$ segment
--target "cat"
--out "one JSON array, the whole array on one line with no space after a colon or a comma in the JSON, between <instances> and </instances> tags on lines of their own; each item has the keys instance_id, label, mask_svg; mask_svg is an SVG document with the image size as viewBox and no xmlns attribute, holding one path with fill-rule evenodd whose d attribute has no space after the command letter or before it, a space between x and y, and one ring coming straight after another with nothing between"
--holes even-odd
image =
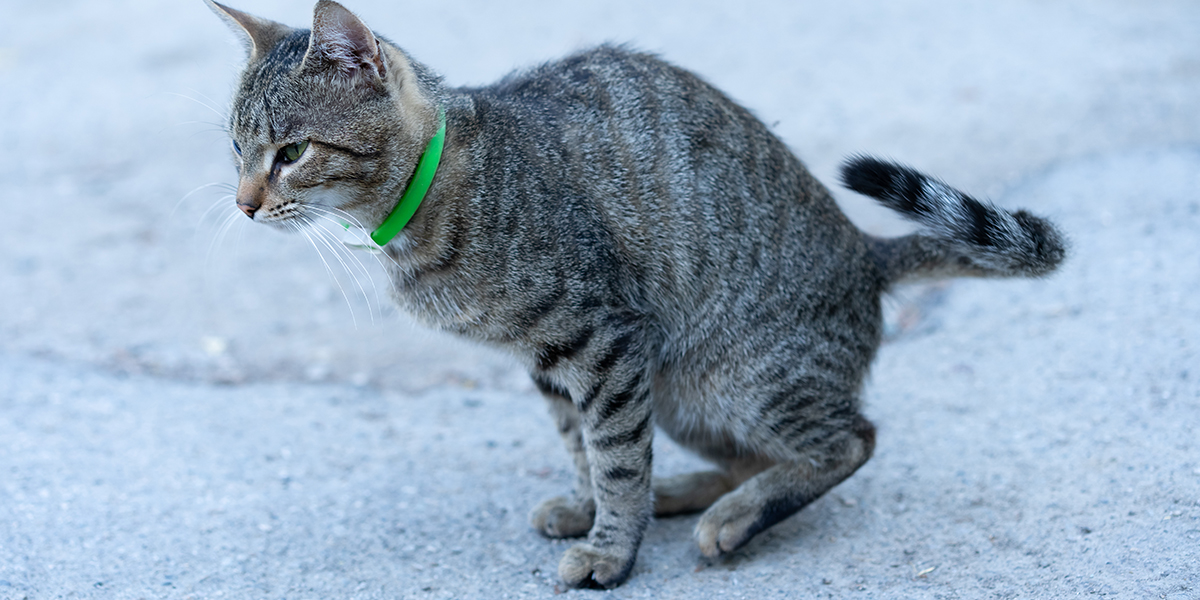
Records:
<instances>
[{"instance_id":1,"label":"cat","mask_svg":"<svg viewBox=\"0 0 1200 600\"><path fill-rule=\"evenodd\" d=\"M412 219L377 242L384 255L393 300L425 324L509 350L529 369L575 462L573 494L544 501L531 512L532 527L551 538L587 536L560 559L559 575L567 585L613 587L628 578L650 518L703 511L693 533L702 553L710 558L729 553L852 475L873 453L876 429L861 413L862 382L881 339L881 295L899 281L927 277L1046 276L1065 258L1064 237L1050 222L1023 211L1004 211L906 167L864 156L852 157L842 168L842 183L917 222L918 233L888 240L863 234L841 213L830 193L754 115L690 72L622 46L604 45L474 88L453 88L333 0L318 1L311 30L295 29L208 1L243 41L249 58L232 101L229 129L239 175L236 203L252 220L283 229L296 229L333 214L370 229L388 221L399 203ZM713 470L660 479L651 477L651 440L655 427L716 466Z\"/></svg>"}]
</instances>

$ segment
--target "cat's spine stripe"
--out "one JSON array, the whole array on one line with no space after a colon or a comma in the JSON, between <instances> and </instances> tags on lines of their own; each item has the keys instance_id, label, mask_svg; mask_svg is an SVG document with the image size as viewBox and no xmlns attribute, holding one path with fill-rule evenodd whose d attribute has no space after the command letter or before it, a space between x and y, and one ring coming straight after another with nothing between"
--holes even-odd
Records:
<instances>
[{"instance_id":1,"label":"cat's spine stripe","mask_svg":"<svg viewBox=\"0 0 1200 600\"><path fill-rule=\"evenodd\" d=\"M910 168L869 157L860 156L848 160L842 168L842 181L848 188L876 199L926 228L923 234L884 242L903 245L890 251L883 264L885 280L896 280L913 271L934 271L957 262L967 274L1011 276L1041 276L1053 271L1066 256L1065 239L1050 222L1023 211L1009 212L970 197L940 181L926 176ZM930 246L929 241L940 243L944 247Z\"/></svg>"}]
</instances>

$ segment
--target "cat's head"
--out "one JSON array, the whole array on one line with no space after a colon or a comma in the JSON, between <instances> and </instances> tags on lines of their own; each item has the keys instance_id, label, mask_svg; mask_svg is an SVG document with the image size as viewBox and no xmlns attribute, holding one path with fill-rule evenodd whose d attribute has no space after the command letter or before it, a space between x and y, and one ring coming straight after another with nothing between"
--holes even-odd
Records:
<instances>
[{"instance_id":1,"label":"cat's head","mask_svg":"<svg viewBox=\"0 0 1200 600\"><path fill-rule=\"evenodd\" d=\"M372 229L386 217L403 190L426 143L437 128L438 81L398 48L374 35L354 14L332 0L320 0L315 7L312 30L296 29L206 0L212 9L228 23L245 45L249 57L231 106L229 129L239 175L236 198L237 206L254 220L284 229L297 229L325 218L344 219Z\"/></svg>"}]
</instances>

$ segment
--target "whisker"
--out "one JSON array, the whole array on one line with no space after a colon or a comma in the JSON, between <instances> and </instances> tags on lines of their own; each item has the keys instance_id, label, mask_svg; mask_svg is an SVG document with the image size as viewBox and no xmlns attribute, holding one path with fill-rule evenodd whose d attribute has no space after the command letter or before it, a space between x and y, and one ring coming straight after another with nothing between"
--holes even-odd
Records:
<instances>
[{"instance_id":1,"label":"whisker","mask_svg":"<svg viewBox=\"0 0 1200 600\"><path fill-rule=\"evenodd\" d=\"M178 200L168 215L168 219L173 217L181 205L190 197L200 191L208 188L224 186L232 191L237 190L232 185L224 182L213 182L201 185L195 188L184 195Z\"/></svg>"},{"instance_id":2,"label":"whisker","mask_svg":"<svg viewBox=\"0 0 1200 600\"><path fill-rule=\"evenodd\" d=\"M202 97L206 100L213 105L220 104L210 97L205 94L194 88L186 88L189 92L194 93ZM222 119L227 119L227 114L218 112Z\"/></svg>"},{"instance_id":3,"label":"whisker","mask_svg":"<svg viewBox=\"0 0 1200 600\"><path fill-rule=\"evenodd\" d=\"M311 205L306 208L313 209L318 212L324 212L327 219L330 216L344 219L365 232L367 229L357 218L345 211L330 207ZM386 266L380 256L387 258L392 264L398 268L403 268L403 266L391 256L384 252L371 252L378 264L386 269ZM341 228L342 223L332 219Z\"/></svg>"},{"instance_id":4,"label":"whisker","mask_svg":"<svg viewBox=\"0 0 1200 600\"><path fill-rule=\"evenodd\" d=\"M227 194L215 200L204 212L197 221L193 234L193 240L200 232L204 224L208 219L209 215L216 211L227 210L230 206L229 200L233 199L233 195ZM240 211L231 211L228 215L224 217L224 220L229 220Z\"/></svg>"},{"instance_id":5,"label":"whisker","mask_svg":"<svg viewBox=\"0 0 1200 600\"><path fill-rule=\"evenodd\" d=\"M330 249L334 256L341 264L347 273L354 281L366 301L372 325L374 323L374 310L371 304L371 300L357 273L342 257L339 248L346 249L336 239L330 240L329 232L308 216L301 214L300 216L310 227L309 231L315 234L317 240ZM358 259L351 254L351 258L356 262L359 269L367 278L373 289L377 289L370 274Z\"/></svg>"},{"instance_id":6,"label":"whisker","mask_svg":"<svg viewBox=\"0 0 1200 600\"><path fill-rule=\"evenodd\" d=\"M218 110L211 105L201 101L193 97L175 92L164 92L169 95L172 95L190 100L206 108L214 113L223 120L227 118L226 114Z\"/></svg>"},{"instance_id":7,"label":"whisker","mask_svg":"<svg viewBox=\"0 0 1200 600\"><path fill-rule=\"evenodd\" d=\"M188 125L203 125L208 126L192 133L188 139L193 138L201 133L215 133L224 136L228 136L229 132L226 126L220 124L207 121L191 120L193 121L181 121L169 125L165 125L156 131L156 134L161 135L169 130Z\"/></svg>"},{"instance_id":8,"label":"whisker","mask_svg":"<svg viewBox=\"0 0 1200 600\"><path fill-rule=\"evenodd\" d=\"M230 229L235 226L239 213L231 211L222 221L209 245L205 261L207 265L211 265L212 258L215 248L222 245Z\"/></svg>"},{"instance_id":9,"label":"whisker","mask_svg":"<svg viewBox=\"0 0 1200 600\"><path fill-rule=\"evenodd\" d=\"M352 304L341 283L337 278L328 262L325 258L319 247L307 230L295 226L295 224L289 224L289 227L293 227L307 239L317 253L329 274L334 281L346 302L349 309L354 327L357 331L357 321Z\"/></svg>"},{"instance_id":10,"label":"whisker","mask_svg":"<svg viewBox=\"0 0 1200 600\"><path fill-rule=\"evenodd\" d=\"M326 223L332 223L340 229L341 224L325 215L318 214L322 221L313 221L310 217L308 220L314 232L339 256L343 253L357 266L357 270L347 268L347 270L355 280L363 294L368 306L371 311L372 324L374 324L375 309L379 309L381 319L383 302L379 294L379 288L369 270L356 253L352 251L339 240L336 234L325 227ZM365 276L370 286L375 293L375 304L373 308L370 299L357 275L359 271Z\"/></svg>"}]
</instances>

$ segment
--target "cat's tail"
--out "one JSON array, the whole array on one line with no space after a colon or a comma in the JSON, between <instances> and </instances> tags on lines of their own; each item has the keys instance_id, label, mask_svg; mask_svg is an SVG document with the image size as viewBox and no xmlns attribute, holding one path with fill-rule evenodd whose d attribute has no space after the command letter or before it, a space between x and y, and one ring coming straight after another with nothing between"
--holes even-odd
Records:
<instances>
[{"instance_id":1,"label":"cat's tail","mask_svg":"<svg viewBox=\"0 0 1200 600\"><path fill-rule=\"evenodd\" d=\"M1063 236L1050 221L1021 210L1010 212L972 198L937 180L906 167L864 156L848 159L842 168L842 181L849 189L870 196L923 227L918 233L894 239L870 238L871 249L887 283L916 278L962 276L1008 277L1015 276L1043 277L1053 271L1066 256L1066 244Z\"/></svg>"}]
</instances>

